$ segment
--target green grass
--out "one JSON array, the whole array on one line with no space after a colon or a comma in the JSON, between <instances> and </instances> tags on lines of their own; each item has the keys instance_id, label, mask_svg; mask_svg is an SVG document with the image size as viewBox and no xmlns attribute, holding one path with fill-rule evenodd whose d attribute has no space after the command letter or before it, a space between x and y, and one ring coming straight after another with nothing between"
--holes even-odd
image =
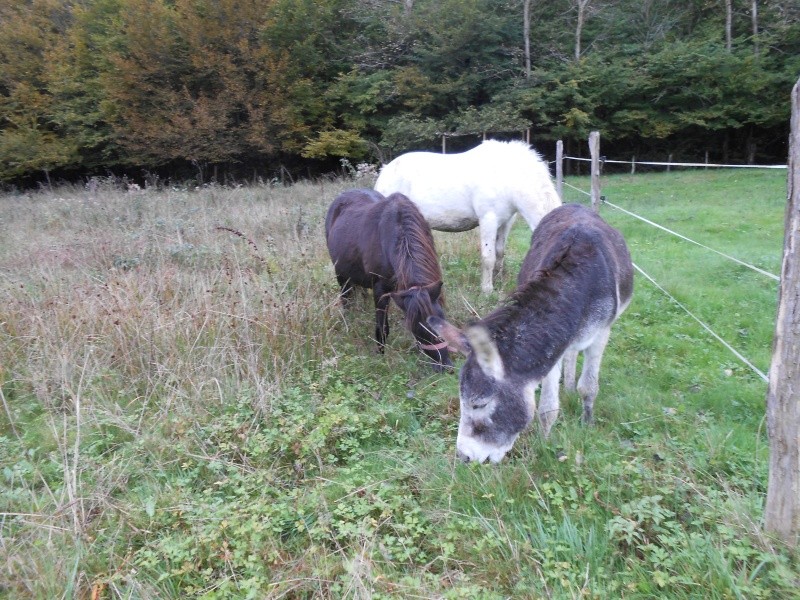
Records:
<instances>
[{"instance_id":1,"label":"green grass","mask_svg":"<svg viewBox=\"0 0 800 600\"><path fill-rule=\"evenodd\" d=\"M402 327L396 308L386 355L374 353L372 302L362 295L346 313L341 310L323 235L324 211L339 191L371 182L349 181L294 186L126 191L107 181L93 191L76 188L0 197L0 389L4 406L0 414L0 597L64 598L794 598L800 583L798 558L762 533L760 525L767 478L768 449L764 419L765 383L646 280L637 275L633 303L615 327L604 360L594 428L581 427L578 397L562 393L562 413L548 441L532 430L523 434L501 465L462 465L453 457L458 418L458 377L432 374ZM607 200L738 259L777 274L782 257L785 172L689 171L603 178ZM768 370L777 296L776 282L605 206L601 214L626 235L635 263L760 369ZM492 309L513 286L531 234L517 222L496 294L480 296L477 233L435 235L444 273L448 317L459 325ZM589 181L577 178L568 181L585 190ZM568 189L566 201L586 200Z\"/></svg>"}]
</instances>

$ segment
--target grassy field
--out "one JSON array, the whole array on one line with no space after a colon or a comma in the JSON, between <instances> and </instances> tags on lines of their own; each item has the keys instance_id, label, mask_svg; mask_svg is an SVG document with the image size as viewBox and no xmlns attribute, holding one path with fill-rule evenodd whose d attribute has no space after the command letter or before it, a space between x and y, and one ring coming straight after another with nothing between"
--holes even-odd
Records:
<instances>
[{"instance_id":1,"label":"grassy field","mask_svg":"<svg viewBox=\"0 0 800 600\"><path fill-rule=\"evenodd\" d=\"M763 534L760 527L769 455L764 420L766 383L653 285L637 274L633 303L614 328L604 362L593 427L581 427L578 397L562 393L562 414L547 442L532 428L499 466L460 464L454 456L458 414L457 376L432 374L394 312L386 355L374 353L372 301L363 296L343 313L322 233L325 210L340 190L371 185L366 180L276 187L128 190L113 183L0 197L0 467L0 598L798 598L799 559ZM604 193L611 202L774 274L780 271L786 191L785 172L695 171L605 178ZM601 212L627 239L635 263L761 370L768 370L777 298L777 282L604 206ZM435 234L445 278L448 317L459 325L492 309L512 287L531 234L517 222L497 294L480 296L477 234ZM576 178L569 182L586 190L589 181ZM586 200L567 188L566 200Z\"/></svg>"}]
</instances>

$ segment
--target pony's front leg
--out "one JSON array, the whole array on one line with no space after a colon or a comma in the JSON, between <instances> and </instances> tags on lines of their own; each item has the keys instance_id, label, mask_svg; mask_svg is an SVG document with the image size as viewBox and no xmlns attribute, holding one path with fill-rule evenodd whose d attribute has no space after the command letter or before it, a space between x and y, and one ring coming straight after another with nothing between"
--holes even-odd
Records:
<instances>
[{"instance_id":1,"label":"pony's front leg","mask_svg":"<svg viewBox=\"0 0 800 600\"><path fill-rule=\"evenodd\" d=\"M353 291L353 287L350 281L349 277L337 275L337 281L340 287L340 300L343 307L348 307L350 303L352 297Z\"/></svg>"},{"instance_id":2,"label":"pony's front leg","mask_svg":"<svg viewBox=\"0 0 800 600\"><path fill-rule=\"evenodd\" d=\"M559 398L559 381L561 373L561 361L558 361L542 381L538 415L543 434L545 438L549 437L550 431L558 416L560 407Z\"/></svg>"},{"instance_id":3,"label":"pony's front leg","mask_svg":"<svg viewBox=\"0 0 800 600\"><path fill-rule=\"evenodd\" d=\"M376 284L373 288L373 293L376 312L376 317L375 338L378 344L378 351L383 354L386 340L389 334L389 324L388 313L391 297L385 292L382 285Z\"/></svg>"},{"instance_id":4,"label":"pony's front leg","mask_svg":"<svg viewBox=\"0 0 800 600\"><path fill-rule=\"evenodd\" d=\"M584 424L589 424L593 423L593 405L599 390L599 372L603 354L610 335L610 327L602 331L598 332L597 336L591 345L584 350L583 366L580 378L578 382L577 389L583 401L583 413L582 420Z\"/></svg>"},{"instance_id":5,"label":"pony's front leg","mask_svg":"<svg viewBox=\"0 0 800 600\"><path fill-rule=\"evenodd\" d=\"M493 274L496 261L496 245L498 230L498 222L495 213L488 213L479 219L479 224L481 243L482 274L481 281L481 289L484 294L490 294L493 290Z\"/></svg>"}]
</instances>

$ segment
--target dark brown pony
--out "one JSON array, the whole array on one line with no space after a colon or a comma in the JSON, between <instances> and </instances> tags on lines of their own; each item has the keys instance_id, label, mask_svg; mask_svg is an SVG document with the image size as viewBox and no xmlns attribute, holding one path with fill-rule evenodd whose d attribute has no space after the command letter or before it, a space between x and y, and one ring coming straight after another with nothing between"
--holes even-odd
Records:
<instances>
[{"instance_id":1,"label":"dark brown pony","mask_svg":"<svg viewBox=\"0 0 800 600\"><path fill-rule=\"evenodd\" d=\"M326 240L344 302L348 301L354 286L372 289L376 311L375 338L382 353L389 333L388 310L392 298L404 313L405 326L414 336L420 349L434 361L433 368L438 371L452 366L447 346L425 323L429 315L444 318L441 273L430 227L414 204L402 194L393 194L387 198L377 192L367 189L355 189L344 192L337 197L329 208L326 219Z\"/></svg>"}]
</instances>

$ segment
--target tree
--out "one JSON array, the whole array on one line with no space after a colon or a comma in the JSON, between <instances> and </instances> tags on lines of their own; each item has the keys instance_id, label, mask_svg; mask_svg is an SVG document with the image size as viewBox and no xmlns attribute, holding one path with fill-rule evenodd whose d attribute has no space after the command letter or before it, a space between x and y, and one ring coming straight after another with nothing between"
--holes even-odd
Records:
<instances>
[{"instance_id":1,"label":"tree","mask_svg":"<svg viewBox=\"0 0 800 600\"><path fill-rule=\"evenodd\" d=\"M110 70L104 76L109 101L114 107L113 127L116 138L126 151L126 162L154 166L184 161L194 164L202 172L205 166L257 159L275 153L294 132L295 113L289 100L288 84L281 75L286 63L264 43L263 30L267 25L266 2L257 0L245 2L226 0L210 3L197 0L156 1L148 0L125 0L119 15L119 41L109 54ZM303 88L302 79L293 83L297 90ZM297 152L301 146L298 141L293 148Z\"/></svg>"},{"instance_id":2,"label":"tree","mask_svg":"<svg viewBox=\"0 0 800 600\"><path fill-rule=\"evenodd\" d=\"M574 57L575 61L580 60L581 54L581 38L583 29L587 16L588 9L592 0L574 0L575 7L577 12L575 30Z\"/></svg>"},{"instance_id":3,"label":"tree","mask_svg":"<svg viewBox=\"0 0 800 600\"><path fill-rule=\"evenodd\" d=\"M175 167L244 164L258 168L368 149L375 153L434 141L437 135L531 122L537 138L582 141L591 129L602 130L604 139L626 153L640 146L659 153L666 149L696 153L722 148L721 154L756 159L756 151L769 145L772 156L785 154L786 106L763 100L788 92L800 67L800 6L796 0L738 2L717 0L556 0L546 3L533 0L109 0L7 0L0 7L0 179L11 179L42 171L144 167L174 173ZM738 22L734 10L751 11L752 27ZM732 24L723 39L727 11Z\"/></svg>"},{"instance_id":4,"label":"tree","mask_svg":"<svg viewBox=\"0 0 800 600\"><path fill-rule=\"evenodd\" d=\"M56 115L57 107L49 88L48 53L68 26L69 19L61 3L54 0L36 0L29 2L15 0L0 7L0 180L28 175L35 171L43 171L49 182L49 173L56 168L75 163L77 159L77 148L64 138L62 125Z\"/></svg>"},{"instance_id":5,"label":"tree","mask_svg":"<svg viewBox=\"0 0 800 600\"><path fill-rule=\"evenodd\" d=\"M520 115L518 110L509 102L487 104L478 109L474 107L469 107L455 118L455 133L463 135L485 135L489 132L500 133L516 131L520 132L530 127L531 122Z\"/></svg>"},{"instance_id":6,"label":"tree","mask_svg":"<svg viewBox=\"0 0 800 600\"><path fill-rule=\"evenodd\" d=\"M416 2L412 16L416 34L408 68L415 69L425 90L420 90L428 99L426 109L433 118L442 118L472 105L479 105L490 101L491 97L506 86L508 81L520 72L509 48L519 48L518 30L507 29L508 15L490 0L442 0L438 2Z\"/></svg>"},{"instance_id":7,"label":"tree","mask_svg":"<svg viewBox=\"0 0 800 600\"><path fill-rule=\"evenodd\" d=\"M759 56L760 52L758 37L759 30L758 23L758 0L752 0L751 5L751 16L752 34L754 54Z\"/></svg>"},{"instance_id":8,"label":"tree","mask_svg":"<svg viewBox=\"0 0 800 600\"><path fill-rule=\"evenodd\" d=\"M72 10L70 27L46 54L48 89L53 99L53 117L60 125L60 133L67 142L76 148L78 162L82 168L93 169L118 164L125 151L118 143L113 126L114 117L120 114L109 97L107 84L114 67L109 59L120 47L122 36L117 25L124 0L96 0L89 2L76 4Z\"/></svg>"},{"instance_id":9,"label":"tree","mask_svg":"<svg viewBox=\"0 0 800 600\"><path fill-rule=\"evenodd\" d=\"M530 22L531 0L524 0L523 13L523 36L524 50L525 72L525 77L530 79L531 69L530 35Z\"/></svg>"},{"instance_id":10,"label":"tree","mask_svg":"<svg viewBox=\"0 0 800 600\"><path fill-rule=\"evenodd\" d=\"M730 53L732 50L732 42L733 36L732 32L733 12L732 0L724 0L725 6L725 30L726 50Z\"/></svg>"},{"instance_id":11,"label":"tree","mask_svg":"<svg viewBox=\"0 0 800 600\"><path fill-rule=\"evenodd\" d=\"M765 508L765 529L795 547L800 537L800 79L792 91L792 112L788 174L788 197L786 213L783 261L772 361L770 369L767 402L767 420L770 443L769 483Z\"/></svg>"}]
</instances>

